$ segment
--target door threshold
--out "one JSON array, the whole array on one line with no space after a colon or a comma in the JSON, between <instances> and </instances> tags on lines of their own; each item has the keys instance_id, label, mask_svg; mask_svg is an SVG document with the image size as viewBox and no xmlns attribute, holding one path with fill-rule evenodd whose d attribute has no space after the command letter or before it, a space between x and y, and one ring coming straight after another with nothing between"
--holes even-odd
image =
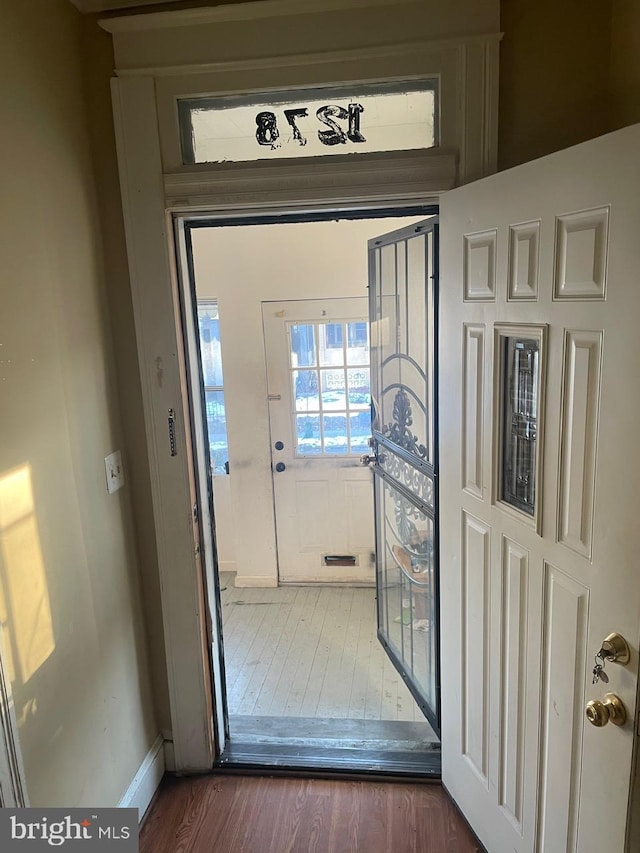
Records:
<instances>
[{"instance_id":1,"label":"door threshold","mask_svg":"<svg viewBox=\"0 0 640 853\"><path fill-rule=\"evenodd\" d=\"M323 578L292 578L278 578L278 587L302 587L351 588L375 588L375 581L361 580L353 580L347 579L343 580L333 579L328 580Z\"/></svg>"},{"instance_id":2,"label":"door threshold","mask_svg":"<svg viewBox=\"0 0 640 853\"><path fill-rule=\"evenodd\" d=\"M251 743L235 740L229 741L224 751L216 760L215 767L219 769L302 771L308 772L321 771L339 774L347 773L368 776L407 776L438 781L441 775L441 752L435 749L417 752L403 751L387 751L360 749L319 748L315 746L299 746Z\"/></svg>"}]
</instances>

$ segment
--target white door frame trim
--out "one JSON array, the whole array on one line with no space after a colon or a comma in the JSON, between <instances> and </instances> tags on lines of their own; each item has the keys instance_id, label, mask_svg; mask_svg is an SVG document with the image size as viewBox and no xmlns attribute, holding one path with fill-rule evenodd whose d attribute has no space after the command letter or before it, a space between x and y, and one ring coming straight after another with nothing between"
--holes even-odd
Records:
<instances>
[{"instance_id":1,"label":"white door frame trim","mask_svg":"<svg viewBox=\"0 0 640 853\"><path fill-rule=\"evenodd\" d=\"M114 117L148 453L159 570L173 744L176 772L204 772L213 766L216 744L212 690L211 650L219 640L205 575L209 570L196 551L192 506L197 499L189 460L192 451L188 383L184 365L183 332L180 323L180 290L174 221L192 215L246 215L250 212L398 207L437 202L440 191L495 169L498 34L479 41L472 32L469 38L447 49L442 69L447 79L450 148L419 152L393 152L355 158L336 156L329 162L282 161L206 168L170 167L162 149L177 145L175 124L168 106L185 85L190 92L257 89L274 85L261 73L245 70L243 79L229 72L216 81L203 80L195 63L188 78L152 75L119 76L112 81ZM369 58L360 66L355 35L352 64L344 66L339 51L327 52L321 71L313 73L320 80L370 78L374 71ZM120 73L149 64L138 60L138 48L116 32L115 44ZM409 73L401 56L374 70L385 77ZM282 45L274 47L273 72L285 76L286 51ZM417 55L406 61L421 75L431 68L431 61ZM175 456L171 453L168 420L171 412L175 426ZM170 30L166 30L167 67L175 44ZM181 27L184 46L192 36L188 27ZM449 32L456 34L457 19L448 20ZM296 68L286 72L288 80L296 80Z\"/></svg>"},{"instance_id":2,"label":"white door frame trim","mask_svg":"<svg viewBox=\"0 0 640 853\"><path fill-rule=\"evenodd\" d=\"M187 462L188 444L183 414L187 395L179 364L180 344L176 319L181 315L177 301L175 266L170 253L173 238L166 214L155 106L154 81L150 78L136 78L123 87L121 80L112 81L115 124L132 295L141 378L161 590L169 696L176 771L210 771L215 757L210 696L211 675L206 647L207 616L203 583L193 535L192 496ZM170 411L175 423L175 450L172 456L168 431Z\"/></svg>"},{"instance_id":3,"label":"white door frame trim","mask_svg":"<svg viewBox=\"0 0 640 853\"><path fill-rule=\"evenodd\" d=\"M298 0L260 0L260 2L244 2L240 4L223 4L215 6L114 17L103 20L100 24L110 32L128 32L153 29L162 29L231 21L261 20L265 18L363 8L398 5L408 0L306 0L302 3ZM112 6L120 8L148 3L157 4L158 0L117 0L117 5L106 0L74 0L79 7L85 6L87 12L107 10ZM172 2L172 0L159 0L161 2Z\"/></svg>"},{"instance_id":4,"label":"white door frame trim","mask_svg":"<svg viewBox=\"0 0 640 853\"><path fill-rule=\"evenodd\" d=\"M170 201L165 193L154 117L155 109L154 87L152 78L130 78L112 81L115 121L129 265L141 377L161 585L163 619L166 641L167 668L176 770L181 773L211 770L215 751L211 704L207 695L213 680L207 647L209 609L206 604L205 579L194 553L191 497L186 459L189 427L183 415L188 406L187 382L180 369L179 284L172 252L175 248ZM332 179L320 188L313 189L314 163L300 169L289 186L288 198L267 204L258 187L232 197L221 196L212 215L300 210L396 207L437 202L439 194L432 191L433 183L418 180L408 193L405 175L412 170L416 180L415 161L409 154L400 185L392 168L388 183L381 168L379 186L374 198L357 185L357 173L349 186L349 164L333 169ZM177 457L170 457L167 423L169 408L175 412ZM180 219L203 214L202 206L193 203L172 212Z\"/></svg>"},{"instance_id":5,"label":"white door frame trim","mask_svg":"<svg viewBox=\"0 0 640 853\"><path fill-rule=\"evenodd\" d=\"M311 53L294 54L278 57L277 65L282 68L311 66L355 61L364 59L378 60L415 54L436 53L453 48L463 55L466 48L472 46L480 47L488 51L498 46L503 37L502 33L487 32L466 37L457 36L406 42L399 44ZM154 65L129 68L123 68L117 72L119 77L131 76L178 77L195 74L211 74L223 72L252 71L263 71L273 68L274 62L273 58L253 58L249 59L215 60L194 64ZM111 26L112 20L100 21L101 28L113 33L130 31ZM487 75L487 86L491 85Z\"/></svg>"}]
</instances>

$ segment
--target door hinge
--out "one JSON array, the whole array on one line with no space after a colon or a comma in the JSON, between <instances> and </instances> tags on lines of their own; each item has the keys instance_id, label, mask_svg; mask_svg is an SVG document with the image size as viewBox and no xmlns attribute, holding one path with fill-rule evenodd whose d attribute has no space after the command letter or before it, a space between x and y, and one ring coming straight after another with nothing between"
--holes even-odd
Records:
<instances>
[{"instance_id":1,"label":"door hinge","mask_svg":"<svg viewBox=\"0 0 640 853\"><path fill-rule=\"evenodd\" d=\"M176 411L172 408L168 408L168 427L169 443L170 455L173 457L177 456L176 424Z\"/></svg>"},{"instance_id":2,"label":"door hinge","mask_svg":"<svg viewBox=\"0 0 640 853\"><path fill-rule=\"evenodd\" d=\"M213 619L211 609L208 605L205 609L205 629L207 634L207 638L209 646L215 648L215 640L213 628Z\"/></svg>"},{"instance_id":3,"label":"door hinge","mask_svg":"<svg viewBox=\"0 0 640 853\"><path fill-rule=\"evenodd\" d=\"M195 502L192 508L192 515L194 523L197 523L199 519L199 513L198 504L196 503Z\"/></svg>"}]
</instances>

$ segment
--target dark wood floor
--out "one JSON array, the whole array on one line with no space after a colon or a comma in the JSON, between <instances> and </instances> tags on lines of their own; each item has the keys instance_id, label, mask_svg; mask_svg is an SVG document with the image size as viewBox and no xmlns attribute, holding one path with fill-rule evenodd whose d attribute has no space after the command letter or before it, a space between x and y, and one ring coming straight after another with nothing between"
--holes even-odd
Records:
<instances>
[{"instance_id":1,"label":"dark wood floor","mask_svg":"<svg viewBox=\"0 0 640 853\"><path fill-rule=\"evenodd\" d=\"M167 776L141 831L140 853L315 853L443 853L472 853L481 849L440 785L391 782L321 780L213 775L179 779Z\"/></svg>"}]
</instances>

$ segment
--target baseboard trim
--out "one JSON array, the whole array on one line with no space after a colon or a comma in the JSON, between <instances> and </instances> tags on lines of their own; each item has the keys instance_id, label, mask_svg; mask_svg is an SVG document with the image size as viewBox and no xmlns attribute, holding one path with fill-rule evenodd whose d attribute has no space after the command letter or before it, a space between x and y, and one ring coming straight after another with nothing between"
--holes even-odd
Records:
<instances>
[{"instance_id":1,"label":"baseboard trim","mask_svg":"<svg viewBox=\"0 0 640 853\"><path fill-rule=\"evenodd\" d=\"M235 588L276 588L278 585L278 579L266 576L245 576L236 574L235 583Z\"/></svg>"},{"instance_id":2,"label":"baseboard trim","mask_svg":"<svg viewBox=\"0 0 640 853\"><path fill-rule=\"evenodd\" d=\"M158 787L164 775L165 771L164 738L159 734L143 761L123 796L118 804L119 808L138 808L139 822L141 822Z\"/></svg>"}]
</instances>

